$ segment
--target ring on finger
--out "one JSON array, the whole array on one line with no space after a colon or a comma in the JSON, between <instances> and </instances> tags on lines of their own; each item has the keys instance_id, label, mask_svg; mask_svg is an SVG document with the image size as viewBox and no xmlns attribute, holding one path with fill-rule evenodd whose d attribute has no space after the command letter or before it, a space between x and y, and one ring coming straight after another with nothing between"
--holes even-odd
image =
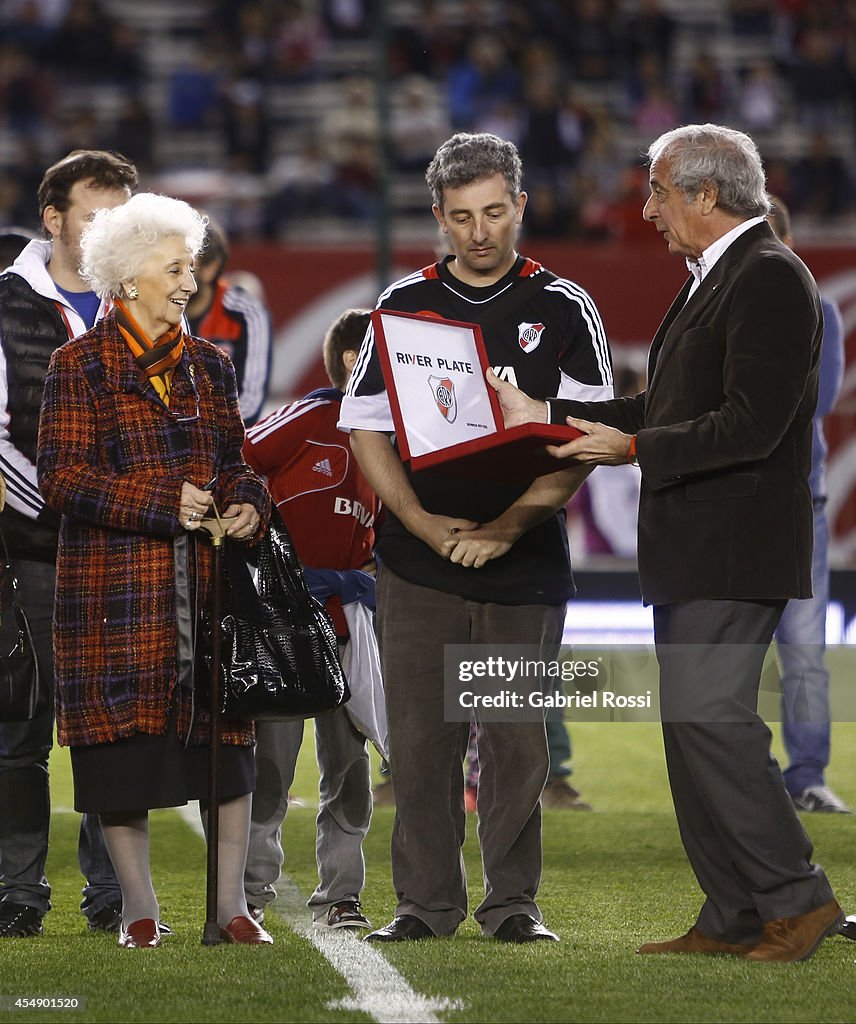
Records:
<instances>
[{"instance_id":1,"label":"ring on finger","mask_svg":"<svg viewBox=\"0 0 856 1024\"><path fill-rule=\"evenodd\" d=\"M193 518L189 518L185 521L184 526L185 529L189 529L193 523Z\"/></svg>"}]
</instances>

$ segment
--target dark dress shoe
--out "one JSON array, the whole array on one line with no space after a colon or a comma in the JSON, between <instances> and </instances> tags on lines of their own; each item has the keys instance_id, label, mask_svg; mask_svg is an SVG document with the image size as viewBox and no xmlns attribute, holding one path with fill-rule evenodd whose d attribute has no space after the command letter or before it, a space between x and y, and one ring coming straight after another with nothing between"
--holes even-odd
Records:
<instances>
[{"instance_id":1,"label":"dark dress shoe","mask_svg":"<svg viewBox=\"0 0 856 1024\"><path fill-rule=\"evenodd\" d=\"M703 954L710 955L723 954L743 957L753 948L752 944L744 944L728 943L715 939L706 936L693 926L686 934L677 938L670 940L646 942L637 949L638 954Z\"/></svg>"},{"instance_id":2,"label":"dark dress shoe","mask_svg":"<svg viewBox=\"0 0 856 1024\"><path fill-rule=\"evenodd\" d=\"M781 918L766 923L760 941L746 956L747 960L767 962L790 962L808 960L814 953L825 937L839 932L846 919L838 903L833 899L813 911L790 918Z\"/></svg>"},{"instance_id":3,"label":"dark dress shoe","mask_svg":"<svg viewBox=\"0 0 856 1024\"><path fill-rule=\"evenodd\" d=\"M436 936L427 924L420 919L412 915L402 915L396 917L386 926L371 932L366 936L364 941L373 942L392 942L420 940Z\"/></svg>"},{"instance_id":4,"label":"dark dress shoe","mask_svg":"<svg viewBox=\"0 0 856 1024\"><path fill-rule=\"evenodd\" d=\"M144 918L130 923L127 928L122 921L119 930L118 946L125 948L155 948L161 945L161 936L158 924L154 919Z\"/></svg>"},{"instance_id":5,"label":"dark dress shoe","mask_svg":"<svg viewBox=\"0 0 856 1024\"><path fill-rule=\"evenodd\" d=\"M97 932L118 932L121 925L122 901L116 900L107 904L88 918L88 926L90 931Z\"/></svg>"},{"instance_id":6,"label":"dark dress shoe","mask_svg":"<svg viewBox=\"0 0 856 1024\"><path fill-rule=\"evenodd\" d=\"M241 916L236 916L226 926L222 926L220 930L221 937L225 942L237 944L250 944L254 945L273 944L273 937L255 921L251 917Z\"/></svg>"},{"instance_id":7,"label":"dark dress shoe","mask_svg":"<svg viewBox=\"0 0 856 1024\"><path fill-rule=\"evenodd\" d=\"M529 915L523 913L519 913L510 916L504 920L493 934L495 938L503 942L516 943L523 943L537 941L559 941L559 937Z\"/></svg>"},{"instance_id":8,"label":"dark dress shoe","mask_svg":"<svg viewBox=\"0 0 856 1024\"><path fill-rule=\"evenodd\" d=\"M0 905L0 938L6 938L25 937L42 934L44 930L42 924L43 914L35 907L10 901L3 901Z\"/></svg>"},{"instance_id":9,"label":"dark dress shoe","mask_svg":"<svg viewBox=\"0 0 856 1024\"><path fill-rule=\"evenodd\" d=\"M839 929L839 934L846 938L853 940L856 940L856 915L850 915L845 918L844 922Z\"/></svg>"}]
</instances>

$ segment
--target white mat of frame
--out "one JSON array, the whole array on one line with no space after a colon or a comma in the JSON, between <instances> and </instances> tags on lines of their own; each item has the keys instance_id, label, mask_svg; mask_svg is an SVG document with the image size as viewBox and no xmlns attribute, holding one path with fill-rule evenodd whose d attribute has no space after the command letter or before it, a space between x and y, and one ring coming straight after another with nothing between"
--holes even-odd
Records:
<instances>
[{"instance_id":1,"label":"white mat of frame","mask_svg":"<svg viewBox=\"0 0 856 1024\"><path fill-rule=\"evenodd\" d=\"M362 932L357 936L346 930L327 930L313 927L305 898L291 879L284 875L276 885L278 900L266 908L266 914L276 914L295 932L308 940L344 979L351 989L352 995L327 1003L327 1009L365 1012L381 1024L441 1024L439 1014L464 1008L460 1000L428 997L415 991L374 945L362 941ZM197 801L177 809L181 816L194 832L203 836Z\"/></svg>"}]
</instances>

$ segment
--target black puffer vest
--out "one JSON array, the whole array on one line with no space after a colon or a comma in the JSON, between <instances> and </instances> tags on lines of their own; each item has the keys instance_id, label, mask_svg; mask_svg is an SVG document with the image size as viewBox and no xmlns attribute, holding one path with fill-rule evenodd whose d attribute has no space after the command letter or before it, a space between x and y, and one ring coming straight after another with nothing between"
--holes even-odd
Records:
<instances>
[{"instance_id":1,"label":"black puffer vest","mask_svg":"<svg viewBox=\"0 0 856 1024\"><path fill-rule=\"evenodd\" d=\"M54 302L36 293L24 279L14 272L0 275L0 328L6 364L8 391L9 434L12 444L35 464L37 447L39 414L50 358L55 349L68 340L68 333L62 317ZM58 536L59 516L46 506L36 521L7 506L2 515L2 526L11 557L38 561L55 562Z\"/></svg>"}]
</instances>

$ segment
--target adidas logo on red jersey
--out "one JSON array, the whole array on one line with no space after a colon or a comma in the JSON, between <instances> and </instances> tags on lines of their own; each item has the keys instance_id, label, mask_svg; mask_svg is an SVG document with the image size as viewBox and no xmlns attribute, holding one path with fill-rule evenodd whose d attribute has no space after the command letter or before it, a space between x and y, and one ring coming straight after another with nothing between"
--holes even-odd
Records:
<instances>
[{"instance_id":1,"label":"adidas logo on red jersey","mask_svg":"<svg viewBox=\"0 0 856 1024\"><path fill-rule=\"evenodd\" d=\"M313 465L312 470L323 475L333 477L333 472L331 464L328 458L324 458Z\"/></svg>"}]
</instances>

